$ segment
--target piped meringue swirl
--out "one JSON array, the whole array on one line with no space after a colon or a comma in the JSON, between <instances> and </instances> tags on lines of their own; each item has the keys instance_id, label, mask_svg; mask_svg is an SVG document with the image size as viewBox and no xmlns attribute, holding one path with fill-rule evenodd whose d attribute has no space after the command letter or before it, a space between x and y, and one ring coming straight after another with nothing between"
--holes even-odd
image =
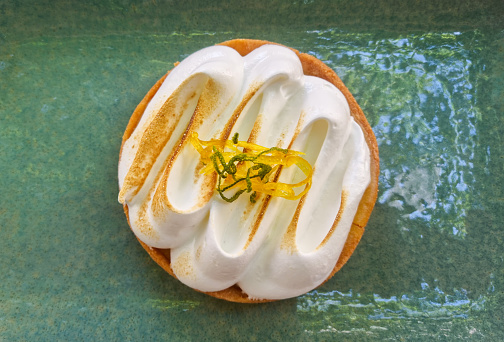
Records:
<instances>
[{"instance_id":1,"label":"piped meringue swirl","mask_svg":"<svg viewBox=\"0 0 504 342\"><path fill-rule=\"evenodd\" d=\"M225 46L209 47L190 55L170 72L155 95L150 101L135 129L123 145L119 165L119 201L127 206L130 226L138 238L149 246L169 250L172 270L178 279L192 288L205 292L220 291L236 284L252 299L282 299L298 296L315 288L327 279L333 270L345 243L360 201L370 181L370 152L361 128L353 119L346 99L334 85L320 78L304 75L299 57L288 48L266 44L243 57L233 49ZM246 195L231 203L223 201L215 192L216 176L199 174L202 164L198 153L189 141L189 135L195 131L201 140L228 139L237 132L242 140L263 146L295 150L305 153L304 157L313 167L312 186L305 196L295 201L260 194L252 204ZM278 182L297 183L305 177L297 168L283 168L276 177Z\"/></svg>"}]
</instances>

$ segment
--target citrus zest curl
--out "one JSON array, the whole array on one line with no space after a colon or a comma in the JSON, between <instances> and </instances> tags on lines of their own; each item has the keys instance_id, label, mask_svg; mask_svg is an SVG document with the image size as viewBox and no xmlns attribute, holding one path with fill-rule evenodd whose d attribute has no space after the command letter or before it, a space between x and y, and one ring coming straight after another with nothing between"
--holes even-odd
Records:
<instances>
[{"instance_id":1,"label":"citrus zest curl","mask_svg":"<svg viewBox=\"0 0 504 342\"><path fill-rule=\"evenodd\" d=\"M243 193L251 193L250 200L253 204L258 193L281 197L291 200L297 200L307 193L311 186L313 170L310 164L302 157L303 153L296 151L274 147L268 148L255 144L238 140L238 133L236 133L231 140L214 140L204 141L199 139L197 132L193 132L188 136L191 143L201 156L201 161L205 166L200 170L200 174L209 174L215 171L218 175L217 190L223 200L233 202ZM281 167L289 167L295 165L305 174L306 178L298 183L290 184L272 181ZM223 193L236 188L236 193L228 197ZM296 194L295 189L305 186L303 190Z\"/></svg>"}]
</instances>

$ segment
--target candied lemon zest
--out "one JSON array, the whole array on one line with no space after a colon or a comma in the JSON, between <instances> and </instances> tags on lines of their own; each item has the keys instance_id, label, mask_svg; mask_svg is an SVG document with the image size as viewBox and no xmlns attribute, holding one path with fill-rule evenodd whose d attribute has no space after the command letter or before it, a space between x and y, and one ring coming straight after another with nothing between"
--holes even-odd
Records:
<instances>
[{"instance_id":1,"label":"candied lemon zest","mask_svg":"<svg viewBox=\"0 0 504 342\"><path fill-rule=\"evenodd\" d=\"M214 172L218 173L217 190L223 200L232 202L245 192L250 193L250 201L254 203L258 192L268 195L281 197L292 200L297 200L307 193L311 186L313 170L311 166L304 158L300 157L304 153L276 147L268 148L259 145L238 140L238 133L235 134L231 140L215 140L203 141L199 139L197 132L192 132L189 137L191 143L201 156L201 160L205 166L200 170L200 174L208 174ZM280 167L289 167L295 165L305 174L306 178L298 183L292 184L271 181L275 176ZM233 189L237 190L232 196L228 197L223 192ZM303 190L297 194L295 189L304 186Z\"/></svg>"}]
</instances>

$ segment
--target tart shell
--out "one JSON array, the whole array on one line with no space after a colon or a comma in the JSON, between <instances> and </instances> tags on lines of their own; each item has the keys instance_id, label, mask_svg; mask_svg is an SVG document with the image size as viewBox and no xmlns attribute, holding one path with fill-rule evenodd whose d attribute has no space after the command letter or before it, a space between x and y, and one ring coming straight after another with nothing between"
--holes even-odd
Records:
<instances>
[{"instance_id":1,"label":"tart shell","mask_svg":"<svg viewBox=\"0 0 504 342\"><path fill-rule=\"evenodd\" d=\"M363 112L352 95L335 72L321 61L310 55L291 49L296 53L302 63L304 74L321 78L335 85L344 95L348 103L352 117L359 125L364 133L365 139L370 151L370 164L371 180L361 200L342 252L333 269L326 281L330 279L348 260L357 246L362 236L376 201L378 191L379 159L377 142L373 132ZM125 141L129 138L138 124L148 104L162 84L169 72L153 86L138 105L132 115L127 126L122 139L121 151ZM251 299L240 289L237 284L226 289L215 292L203 292L211 296L233 302L246 303L256 303L269 302L273 300L257 300ZM240 55L244 56L262 45L269 44L282 45L262 40L242 39L236 39L217 44L230 47L236 50ZM156 263L172 276L176 278L170 263L170 250L151 247L139 240L142 246ZM123 207L127 218L129 217L126 203Z\"/></svg>"}]
</instances>

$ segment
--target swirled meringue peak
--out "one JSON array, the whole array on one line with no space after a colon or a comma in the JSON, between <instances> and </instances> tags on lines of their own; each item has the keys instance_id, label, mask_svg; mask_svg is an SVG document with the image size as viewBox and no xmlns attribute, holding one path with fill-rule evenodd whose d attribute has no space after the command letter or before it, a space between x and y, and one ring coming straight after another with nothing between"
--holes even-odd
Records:
<instances>
[{"instance_id":1,"label":"swirled meringue peak","mask_svg":"<svg viewBox=\"0 0 504 342\"><path fill-rule=\"evenodd\" d=\"M316 288L330 276L342 251L363 194L370 182L370 152L361 127L354 121L344 95L332 84L320 78L304 75L302 65L296 53L285 47L274 45L263 45L243 57L235 50L226 46L214 46L203 49L187 57L170 72L148 104L132 133L123 143L119 165L119 201L127 207L128 220L135 235L148 246L168 250L172 271L181 282L201 292L221 291L237 284L249 298L272 300L294 297ZM299 199L294 200L258 193L254 203L245 195L228 204L216 191L217 173L200 173L204 166L200 155L189 140L193 132L202 140L229 140L237 132L241 140L262 146L299 151L313 169L310 190ZM306 177L296 166L277 169L274 181L293 184Z\"/></svg>"}]
</instances>

